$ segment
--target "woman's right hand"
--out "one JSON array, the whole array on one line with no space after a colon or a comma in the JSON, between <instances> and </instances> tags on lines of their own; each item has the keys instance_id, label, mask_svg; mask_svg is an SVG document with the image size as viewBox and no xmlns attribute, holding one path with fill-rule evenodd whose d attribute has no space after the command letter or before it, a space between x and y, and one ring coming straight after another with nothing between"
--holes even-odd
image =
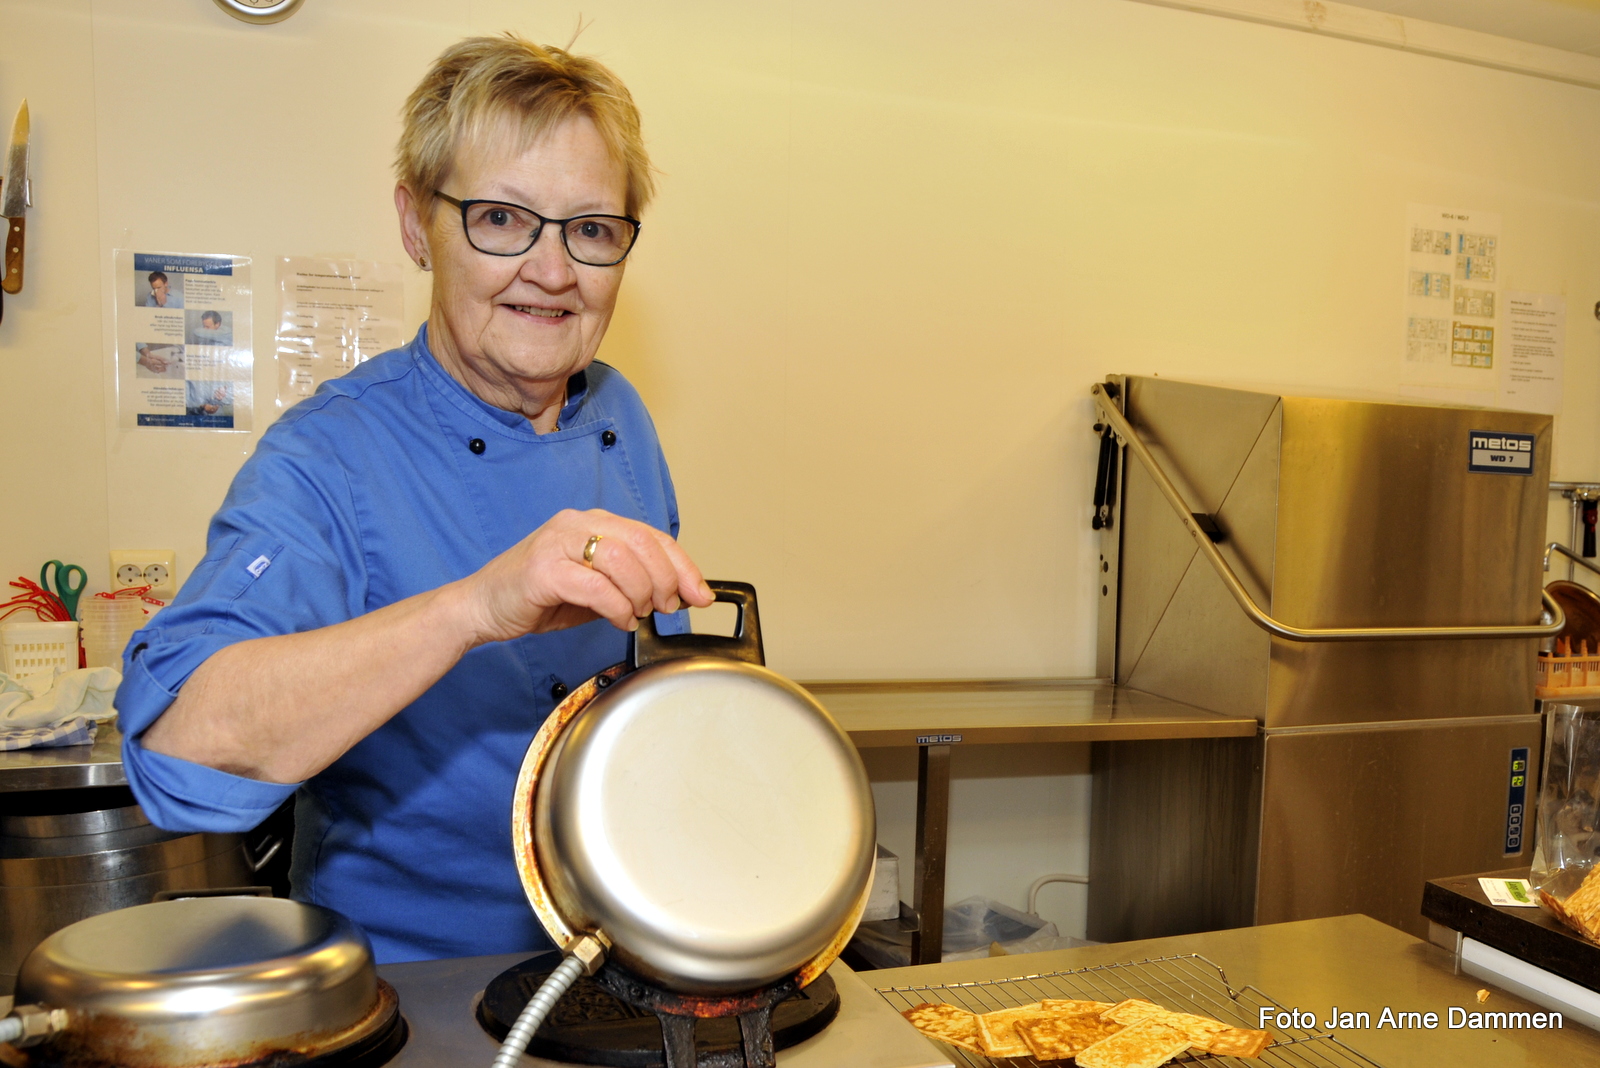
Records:
<instances>
[{"instance_id":1,"label":"woman's right hand","mask_svg":"<svg viewBox=\"0 0 1600 1068\"><path fill-rule=\"evenodd\" d=\"M238 642L219 650L203 662L144 736L144 747L233 773L277 783L297 783L318 773L419 696L476 645L565 628L601 617L628 631L649 611L675 612L683 603L703 607L714 601L698 569L671 537L644 524L602 511L575 512L565 510L469 577L323 628ZM590 568L582 556L593 535L600 535Z\"/></svg>"},{"instance_id":2,"label":"woman's right hand","mask_svg":"<svg viewBox=\"0 0 1600 1068\"><path fill-rule=\"evenodd\" d=\"M636 630L639 619L653 612L674 613L685 603L702 608L715 601L698 568L671 536L645 524L601 510L563 510L515 546L495 558L460 584L477 644L558 630L603 617L621 630ZM593 536L598 536L591 566L584 561L584 551Z\"/></svg>"}]
</instances>

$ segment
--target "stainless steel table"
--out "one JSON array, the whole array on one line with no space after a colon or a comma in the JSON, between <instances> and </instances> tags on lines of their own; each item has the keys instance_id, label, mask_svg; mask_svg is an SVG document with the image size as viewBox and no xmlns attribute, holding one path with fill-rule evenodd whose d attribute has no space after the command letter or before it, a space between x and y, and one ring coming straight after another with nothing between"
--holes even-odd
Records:
<instances>
[{"instance_id":1,"label":"stainless steel table","mask_svg":"<svg viewBox=\"0 0 1600 1068\"><path fill-rule=\"evenodd\" d=\"M912 905L906 918L912 929L911 963L938 962L942 957L942 923L924 924L921 918L943 916L947 846L951 748L955 745L1114 741L1255 736L1259 725L1254 718L1225 716L1175 701L1093 679L811 682L802 684L820 700L860 748L914 746L918 748L918 784L915 821L915 861Z\"/></svg>"},{"instance_id":2,"label":"stainless steel table","mask_svg":"<svg viewBox=\"0 0 1600 1068\"><path fill-rule=\"evenodd\" d=\"M951 751L954 745L1052 743L1254 736L1259 726L1254 718L1223 716L1200 708L1093 679L984 680L814 682L803 684L826 706L859 748L911 746L918 748L918 782L912 907L908 918L913 927L911 960L918 964L942 958L942 924L922 924L921 916L942 916L944 909ZM0 792L125 785L119 731L104 725L92 746L0 752Z\"/></svg>"},{"instance_id":3,"label":"stainless steel table","mask_svg":"<svg viewBox=\"0 0 1600 1068\"><path fill-rule=\"evenodd\" d=\"M521 953L379 966L378 973L395 987L411 1031L406 1045L385 1068L454 1068L489 1065L499 1045L477 1023L474 1014L478 997L495 975L528 957ZM906 1024L875 991L841 961L829 968L841 997L839 1016L821 1033L777 1055L780 1068L953 1068L949 1057ZM555 1062L524 1056L521 1063L532 1068L563 1068Z\"/></svg>"},{"instance_id":4,"label":"stainless steel table","mask_svg":"<svg viewBox=\"0 0 1600 1068\"><path fill-rule=\"evenodd\" d=\"M1490 1001L1480 1006L1474 994L1487 985L1474 977L1455 974L1452 953L1364 916L1356 915L1022 955L860 973L875 989L996 979L1197 952L1222 967L1234 988L1251 983L1280 1005L1314 1013L1318 1022L1326 1021L1331 1008L1366 1012L1377 1022L1383 1009L1438 1013L1443 1021L1451 1005L1470 1011L1546 1011L1511 994L1491 988ZM1436 1030L1363 1029L1335 1031L1340 1041L1387 1068L1538 1068L1600 1064L1600 1034L1570 1021L1562 1030L1450 1030L1441 1022Z\"/></svg>"},{"instance_id":5,"label":"stainless steel table","mask_svg":"<svg viewBox=\"0 0 1600 1068\"><path fill-rule=\"evenodd\" d=\"M100 725L93 745L0 751L0 793L126 785L127 781L121 762L122 735L113 723Z\"/></svg>"},{"instance_id":6,"label":"stainless steel table","mask_svg":"<svg viewBox=\"0 0 1600 1068\"><path fill-rule=\"evenodd\" d=\"M526 959L528 953L380 965L377 973L395 987L410 1032L406 1044L384 1068L483 1068L491 1063L499 1046L475 1021L476 1002L487 984L502 971ZM891 1009L887 1002L841 961L828 969L841 995L839 1016L821 1033L776 1055L781 1068L954 1068L942 1049L918 1034ZM525 1055L520 1063L528 1068L571 1068L554 1062ZM0 995L0 1016L11 1011L12 997Z\"/></svg>"}]
</instances>

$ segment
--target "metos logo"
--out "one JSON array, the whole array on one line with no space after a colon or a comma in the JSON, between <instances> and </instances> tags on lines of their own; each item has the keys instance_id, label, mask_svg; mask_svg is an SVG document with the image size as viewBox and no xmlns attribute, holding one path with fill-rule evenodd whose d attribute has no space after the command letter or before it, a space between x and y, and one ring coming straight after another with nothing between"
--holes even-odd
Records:
<instances>
[{"instance_id":1,"label":"metos logo","mask_svg":"<svg viewBox=\"0 0 1600 1068\"><path fill-rule=\"evenodd\" d=\"M1532 452L1532 441L1497 437L1472 435L1471 440L1471 448L1479 449Z\"/></svg>"}]
</instances>

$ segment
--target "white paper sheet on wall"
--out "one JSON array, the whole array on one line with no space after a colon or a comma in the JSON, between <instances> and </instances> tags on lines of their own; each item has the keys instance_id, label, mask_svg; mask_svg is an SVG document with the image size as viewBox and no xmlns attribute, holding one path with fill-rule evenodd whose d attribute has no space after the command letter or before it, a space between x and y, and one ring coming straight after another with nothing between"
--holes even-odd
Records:
<instances>
[{"instance_id":1,"label":"white paper sheet on wall","mask_svg":"<svg viewBox=\"0 0 1600 1068\"><path fill-rule=\"evenodd\" d=\"M277 263L280 305L275 347L278 366L277 408L283 409L314 393L319 383L345 374L361 362L402 344L404 311L402 269L397 263L306 257L281 257Z\"/></svg>"},{"instance_id":2,"label":"white paper sheet on wall","mask_svg":"<svg viewBox=\"0 0 1600 1068\"><path fill-rule=\"evenodd\" d=\"M1502 296L1501 216L1497 213L1411 204L1407 213L1404 295L1404 335L1401 353L1400 391L1427 400L1494 406L1501 402L1501 369L1506 359L1506 343L1500 332L1504 312Z\"/></svg>"},{"instance_id":3,"label":"white paper sheet on wall","mask_svg":"<svg viewBox=\"0 0 1600 1068\"><path fill-rule=\"evenodd\" d=\"M180 428L247 432L253 425L253 357L251 323L251 259L242 256L159 253L114 250L114 308L119 426L125 428Z\"/></svg>"},{"instance_id":4,"label":"white paper sheet on wall","mask_svg":"<svg viewBox=\"0 0 1600 1068\"><path fill-rule=\"evenodd\" d=\"M1565 303L1561 295L1513 291L1505 293L1507 312L1505 358L1501 374L1501 407L1556 415L1561 407L1564 352Z\"/></svg>"}]
</instances>

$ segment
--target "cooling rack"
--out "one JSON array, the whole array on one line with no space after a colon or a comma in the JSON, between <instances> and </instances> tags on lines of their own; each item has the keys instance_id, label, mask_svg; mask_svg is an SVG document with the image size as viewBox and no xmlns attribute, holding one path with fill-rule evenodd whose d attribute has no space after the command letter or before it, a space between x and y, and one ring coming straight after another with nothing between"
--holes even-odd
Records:
<instances>
[{"instance_id":1,"label":"cooling rack","mask_svg":"<svg viewBox=\"0 0 1600 1068\"><path fill-rule=\"evenodd\" d=\"M1172 1010L1207 1016L1240 1028L1258 1029L1261 1008L1270 1008L1275 1013L1288 1010L1253 986L1231 987L1222 968L1202 955L1188 954L1093 966L1081 969L970 983L879 988L879 993L899 1012L924 1002L945 1002L979 1013L1028 1004L1048 997L1118 1002L1130 997L1146 998ZM1273 1025L1268 1026L1276 1041L1258 1059L1250 1060L1189 1052L1168 1063L1264 1068L1383 1068L1330 1034ZM1031 1058L992 1059L952 1046L945 1046L959 1065L977 1068L1030 1066L1040 1068L1060 1068L1061 1062L1041 1062Z\"/></svg>"}]
</instances>

